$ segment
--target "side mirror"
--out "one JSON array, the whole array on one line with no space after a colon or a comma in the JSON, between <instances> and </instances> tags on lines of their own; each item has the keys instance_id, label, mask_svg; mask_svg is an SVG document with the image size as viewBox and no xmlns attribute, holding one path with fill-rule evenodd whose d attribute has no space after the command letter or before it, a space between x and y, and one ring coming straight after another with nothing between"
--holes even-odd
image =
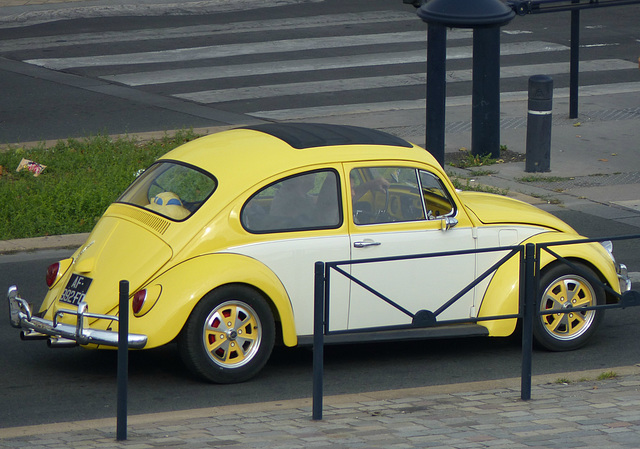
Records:
<instances>
[{"instance_id":1,"label":"side mirror","mask_svg":"<svg viewBox=\"0 0 640 449\"><path fill-rule=\"evenodd\" d=\"M458 224L458 220L456 218L447 216L448 217L442 217L441 223L441 227L442 231L446 231L454 227Z\"/></svg>"}]
</instances>

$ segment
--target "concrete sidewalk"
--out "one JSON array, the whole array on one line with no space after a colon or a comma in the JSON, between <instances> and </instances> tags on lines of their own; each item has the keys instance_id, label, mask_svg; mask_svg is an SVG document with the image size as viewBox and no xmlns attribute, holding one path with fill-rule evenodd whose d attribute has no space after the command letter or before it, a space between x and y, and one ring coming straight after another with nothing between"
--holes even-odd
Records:
<instances>
[{"instance_id":1,"label":"concrete sidewalk","mask_svg":"<svg viewBox=\"0 0 640 449\"><path fill-rule=\"evenodd\" d=\"M0 429L0 447L25 449L92 448L123 448L134 449L169 448L199 449L207 447L243 448L301 448L320 447L343 448L528 448L533 447L562 448L636 448L640 439L640 366L612 368L610 372L590 371L533 377L532 400L520 400L520 378L325 397L322 420L312 420L311 401L307 399L281 401L133 416L128 417L127 440L116 441L116 419L106 419ZM593 380L613 375L617 376L604 380Z\"/></svg>"}]
</instances>

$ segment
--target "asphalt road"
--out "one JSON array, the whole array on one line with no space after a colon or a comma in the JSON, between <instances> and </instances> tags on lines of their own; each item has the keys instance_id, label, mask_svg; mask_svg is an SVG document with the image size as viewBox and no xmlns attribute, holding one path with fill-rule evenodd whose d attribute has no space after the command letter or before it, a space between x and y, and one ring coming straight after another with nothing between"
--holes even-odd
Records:
<instances>
[{"instance_id":1,"label":"asphalt road","mask_svg":"<svg viewBox=\"0 0 640 449\"><path fill-rule=\"evenodd\" d=\"M0 386L0 427L6 427L116 416L116 352L74 349L49 349L43 341L24 342L19 340L18 331L9 326L7 308L0 308L0 365L4 367ZM521 354L519 337L494 339L455 339L326 347L324 393L328 395L516 377L521 373ZM135 414L306 397L312 395L312 352L308 349L276 349L265 369L255 378L243 384L217 385L204 383L192 377L182 365L174 345L156 349L130 353L129 414ZM640 308L607 311L604 323L590 344L577 351L562 353L534 351L533 374L558 373L600 368L604 371L611 367L640 363L640 348L636 343L640 338ZM49 263L69 255L69 251L44 251L0 257L0 287L18 283L24 297L38 301L45 293L44 272ZM636 228L572 211L557 213L588 236L621 235L635 234ZM640 271L640 253L637 240L618 246L618 257L634 270Z\"/></svg>"},{"instance_id":2,"label":"asphalt road","mask_svg":"<svg viewBox=\"0 0 640 449\"><path fill-rule=\"evenodd\" d=\"M401 110L424 99L426 25L416 16L414 8L398 0L326 0L293 2L271 8L252 4L252 9L199 14L149 15L143 7L133 15L130 8L117 17L117 5L108 17L71 18L52 22L0 27L0 79L4 91L0 101L0 143L7 143L109 134L246 124L261 120L304 119L315 112L337 115L370 109ZM553 75L555 89L569 86L569 13L516 17L501 31L501 67L506 71L500 82L502 92L526 90L528 76L541 72ZM581 15L581 86L637 82L637 15L640 5L584 11ZM471 34L462 30L448 31L447 97L471 95Z\"/></svg>"}]
</instances>

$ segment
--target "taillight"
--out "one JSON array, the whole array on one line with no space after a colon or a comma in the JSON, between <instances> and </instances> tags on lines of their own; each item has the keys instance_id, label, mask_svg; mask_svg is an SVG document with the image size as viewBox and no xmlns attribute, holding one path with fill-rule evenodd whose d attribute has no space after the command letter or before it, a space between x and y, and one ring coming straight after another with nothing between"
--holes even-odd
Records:
<instances>
[{"instance_id":1,"label":"taillight","mask_svg":"<svg viewBox=\"0 0 640 449\"><path fill-rule=\"evenodd\" d=\"M59 262L55 262L48 267L46 274L46 283L48 287L51 287L55 282L60 268L60 264Z\"/></svg>"},{"instance_id":2,"label":"taillight","mask_svg":"<svg viewBox=\"0 0 640 449\"><path fill-rule=\"evenodd\" d=\"M132 304L132 310L134 314L138 314L142 309L144 305L147 295L147 293L146 288L135 293L133 297Z\"/></svg>"}]
</instances>

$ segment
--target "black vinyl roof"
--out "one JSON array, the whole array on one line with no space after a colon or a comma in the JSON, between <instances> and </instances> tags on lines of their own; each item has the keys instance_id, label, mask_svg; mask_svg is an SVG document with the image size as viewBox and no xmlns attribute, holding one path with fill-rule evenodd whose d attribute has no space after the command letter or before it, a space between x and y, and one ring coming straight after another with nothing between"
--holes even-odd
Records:
<instances>
[{"instance_id":1,"label":"black vinyl roof","mask_svg":"<svg viewBox=\"0 0 640 449\"><path fill-rule=\"evenodd\" d=\"M384 132L372 129L354 126L312 123L270 123L244 127L242 129L256 130L273 136L284 141L292 147L298 149L303 149L316 147L340 145L374 145L397 146L412 148L413 145L402 139Z\"/></svg>"}]
</instances>

